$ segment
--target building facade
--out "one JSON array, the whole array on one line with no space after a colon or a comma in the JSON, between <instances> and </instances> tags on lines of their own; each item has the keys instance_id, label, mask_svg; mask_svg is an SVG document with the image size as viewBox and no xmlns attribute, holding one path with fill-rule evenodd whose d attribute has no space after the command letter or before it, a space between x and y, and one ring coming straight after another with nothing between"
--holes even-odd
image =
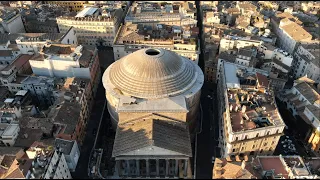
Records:
<instances>
[{"instance_id":1,"label":"building facade","mask_svg":"<svg viewBox=\"0 0 320 180\"><path fill-rule=\"evenodd\" d=\"M58 151L55 151L52 157L49 165L44 174L44 179L72 179L65 157L63 153Z\"/></svg>"},{"instance_id":2,"label":"building facade","mask_svg":"<svg viewBox=\"0 0 320 180\"><path fill-rule=\"evenodd\" d=\"M57 17L57 21L60 32L65 33L70 27L74 27L79 44L92 45L100 45L101 43L105 46L113 46L113 41L118 31L119 27L121 23L121 19L124 13L121 8L117 9L109 16L104 16L98 15L101 11L97 8L89 7L78 13L78 15L74 17L70 16L65 16ZM91 15L87 14L93 12L97 12Z\"/></svg>"},{"instance_id":3,"label":"building facade","mask_svg":"<svg viewBox=\"0 0 320 180\"><path fill-rule=\"evenodd\" d=\"M80 151L78 145L76 141L63 140L63 139L56 138L54 143L57 150L61 151L63 154L66 160L66 162L70 171L73 172L75 171L80 155Z\"/></svg>"},{"instance_id":4,"label":"building facade","mask_svg":"<svg viewBox=\"0 0 320 180\"><path fill-rule=\"evenodd\" d=\"M1 10L1 21L0 21L2 26L4 30L4 33L25 33L25 30L24 25L22 21L21 15L18 12L14 11L10 11L8 12Z\"/></svg>"},{"instance_id":5,"label":"building facade","mask_svg":"<svg viewBox=\"0 0 320 180\"><path fill-rule=\"evenodd\" d=\"M221 157L234 156L238 155L242 157L246 155L252 157L260 154L271 155L275 149L282 134L285 125L278 111L274 98L273 92L269 87L269 82L267 78L268 74L260 70L222 61L219 71L220 76L218 78L218 100L219 104L218 117L219 117L220 137L219 145L221 148Z\"/></svg>"},{"instance_id":6,"label":"building facade","mask_svg":"<svg viewBox=\"0 0 320 180\"><path fill-rule=\"evenodd\" d=\"M70 11L74 11L76 12L81 11L84 7L84 3L85 5L86 1L71 1L73 2L69 1L47 1L44 3L49 4L55 4L61 6L68 7Z\"/></svg>"},{"instance_id":7,"label":"building facade","mask_svg":"<svg viewBox=\"0 0 320 180\"><path fill-rule=\"evenodd\" d=\"M320 52L319 43L314 43L316 44L302 44L298 47L296 52L294 54L294 60L292 70L293 74L295 78L299 78L305 76L319 83L320 81L320 63L319 58L320 58L319 54Z\"/></svg>"},{"instance_id":8,"label":"building facade","mask_svg":"<svg viewBox=\"0 0 320 180\"><path fill-rule=\"evenodd\" d=\"M226 51L229 52L231 53L229 54L236 54L235 51L236 53L239 49L247 47L251 47L253 46L257 47L262 44L262 41L253 40L242 38L235 38L229 37L231 38L222 38L220 42L219 53L219 54Z\"/></svg>"},{"instance_id":9,"label":"building facade","mask_svg":"<svg viewBox=\"0 0 320 180\"><path fill-rule=\"evenodd\" d=\"M40 76L59 77L75 77L91 79L91 74L92 68L94 68L96 64L96 55L97 53L94 47L85 47L81 45L77 46L66 45L60 44L51 44L43 47L39 54L34 55L29 61L32 69L35 74ZM55 51L55 49L59 49L60 47L61 51ZM46 54L47 58L44 57Z\"/></svg>"},{"instance_id":10,"label":"building facade","mask_svg":"<svg viewBox=\"0 0 320 180\"><path fill-rule=\"evenodd\" d=\"M296 117L295 123L299 125L304 128L298 129L299 132L309 144L311 149L317 154L320 154L320 140L319 136L320 128L320 118L319 114L320 108L320 102L319 87L315 86L314 81L306 77L302 77L294 81L294 85L291 89L287 90L283 93L279 94L278 98L285 103L287 109L289 109L292 115Z\"/></svg>"},{"instance_id":11,"label":"building facade","mask_svg":"<svg viewBox=\"0 0 320 180\"><path fill-rule=\"evenodd\" d=\"M278 36L277 40L277 44L284 50L291 54L293 54L296 49L300 43L305 42L310 42L312 39L312 35L308 32L302 27L301 28L302 22L298 20L297 19L297 18L286 12L283 13L274 15L271 19L272 29L274 33Z\"/></svg>"},{"instance_id":12,"label":"building facade","mask_svg":"<svg viewBox=\"0 0 320 180\"><path fill-rule=\"evenodd\" d=\"M0 146L5 146L9 147L14 145L17 138L18 134L20 130L19 124L12 124L4 123L0 123Z\"/></svg>"},{"instance_id":13,"label":"building facade","mask_svg":"<svg viewBox=\"0 0 320 180\"><path fill-rule=\"evenodd\" d=\"M67 78L65 82L59 90L55 92L56 96L56 100L52 106L48 117L55 119L54 127L57 131L53 133L55 138L59 138L64 140L71 141L76 140L78 145L82 145L85 136L87 132L86 130L88 122L90 119L91 111L93 103L93 99L96 89L93 89L89 79L73 78Z\"/></svg>"}]
</instances>

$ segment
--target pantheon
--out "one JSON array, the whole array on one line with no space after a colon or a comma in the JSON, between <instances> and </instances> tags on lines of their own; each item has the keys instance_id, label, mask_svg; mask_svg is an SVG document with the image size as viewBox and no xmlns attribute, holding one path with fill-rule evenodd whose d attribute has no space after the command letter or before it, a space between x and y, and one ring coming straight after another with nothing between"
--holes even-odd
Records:
<instances>
[{"instance_id":1,"label":"pantheon","mask_svg":"<svg viewBox=\"0 0 320 180\"><path fill-rule=\"evenodd\" d=\"M201 93L201 88L204 82L204 75L198 65L186 58L178 55L174 52L163 49L149 49L139 50L120 59L110 65L104 73L102 81L106 91L107 103L113 127L116 131L112 155L116 161L116 167L115 174L121 178L192 178L190 158L192 157L192 144L196 132L199 110L199 105Z\"/></svg>"}]
</instances>

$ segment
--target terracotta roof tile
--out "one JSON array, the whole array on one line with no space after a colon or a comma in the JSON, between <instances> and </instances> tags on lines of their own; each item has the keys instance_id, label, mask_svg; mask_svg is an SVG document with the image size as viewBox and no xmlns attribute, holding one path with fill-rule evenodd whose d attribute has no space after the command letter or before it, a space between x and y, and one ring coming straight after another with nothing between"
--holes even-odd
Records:
<instances>
[{"instance_id":1,"label":"terracotta roof tile","mask_svg":"<svg viewBox=\"0 0 320 180\"><path fill-rule=\"evenodd\" d=\"M131 121L125 124L121 124L118 128L116 134L113 151L113 157L119 156L123 154L146 147L155 146L176 152L181 153L187 156L192 156L192 152L191 148L190 137L188 128L184 125L175 125L174 123L164 120L160 120L149 117L136 121L135 122Z\"/></svg>"},{"instance_id":2,"label":"terracotta roof tile","mask_svg":"<svg viewBox=\"0 0 320 180\"><path fill-rule=\"evenodd\" d=\"M258 81L260 85L261 86L268 87L269 86L269 82L266 76L263 75L257 72L256 74Z\"/></svg>"}]
</instances>

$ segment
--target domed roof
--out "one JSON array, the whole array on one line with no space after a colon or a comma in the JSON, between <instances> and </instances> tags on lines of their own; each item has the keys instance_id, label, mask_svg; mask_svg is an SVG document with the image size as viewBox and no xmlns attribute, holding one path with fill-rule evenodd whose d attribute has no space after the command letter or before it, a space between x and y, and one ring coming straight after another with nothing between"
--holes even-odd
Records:
<instances>
[{"instance_id":1,"label":"domed roof","mask_svg":"<svg viewBox=\"0 0 320 180\"><path fill-rule=\"evenodd\" d=\"M129 95L141 98L162 98L180 94L191 88L197 78L195 66L198 66L189 60L180 56L173 52L162 49L141 49L118 60L111 65L106 72L103 78L109 78L110 82L119 90Z\"/></svg>"}]
</instances>

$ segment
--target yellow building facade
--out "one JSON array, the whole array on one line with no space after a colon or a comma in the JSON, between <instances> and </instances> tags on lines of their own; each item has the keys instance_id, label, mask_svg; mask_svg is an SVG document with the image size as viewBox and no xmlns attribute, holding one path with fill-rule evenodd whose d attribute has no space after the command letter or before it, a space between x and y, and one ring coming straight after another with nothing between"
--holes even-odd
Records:
<instances>
[{"instance_id":1,"label":"yellow building facade","mask_svg":"<svg viewBox=\"0 0 320 180\"><path fill-rule=\"evenodd\" d=\"M70 11L74 11L76 12L80 11L84 8L84 4L88 3L86 2L88 1L46 1L46 4L56 4L56 5L68 7Z\"/></svg>"},{"instance_id":2,"label":"yellow building facade","mask_svg":"<svg viewBox=\"0 0 320 180\"><path fill-rule=\"evenodd\" d=\"M316 130L314 130L314 131L311 135L308 142L311 146L311 149L315 152L319 154L320 154L320 132Z\"/></svg>"}]
</instances>

